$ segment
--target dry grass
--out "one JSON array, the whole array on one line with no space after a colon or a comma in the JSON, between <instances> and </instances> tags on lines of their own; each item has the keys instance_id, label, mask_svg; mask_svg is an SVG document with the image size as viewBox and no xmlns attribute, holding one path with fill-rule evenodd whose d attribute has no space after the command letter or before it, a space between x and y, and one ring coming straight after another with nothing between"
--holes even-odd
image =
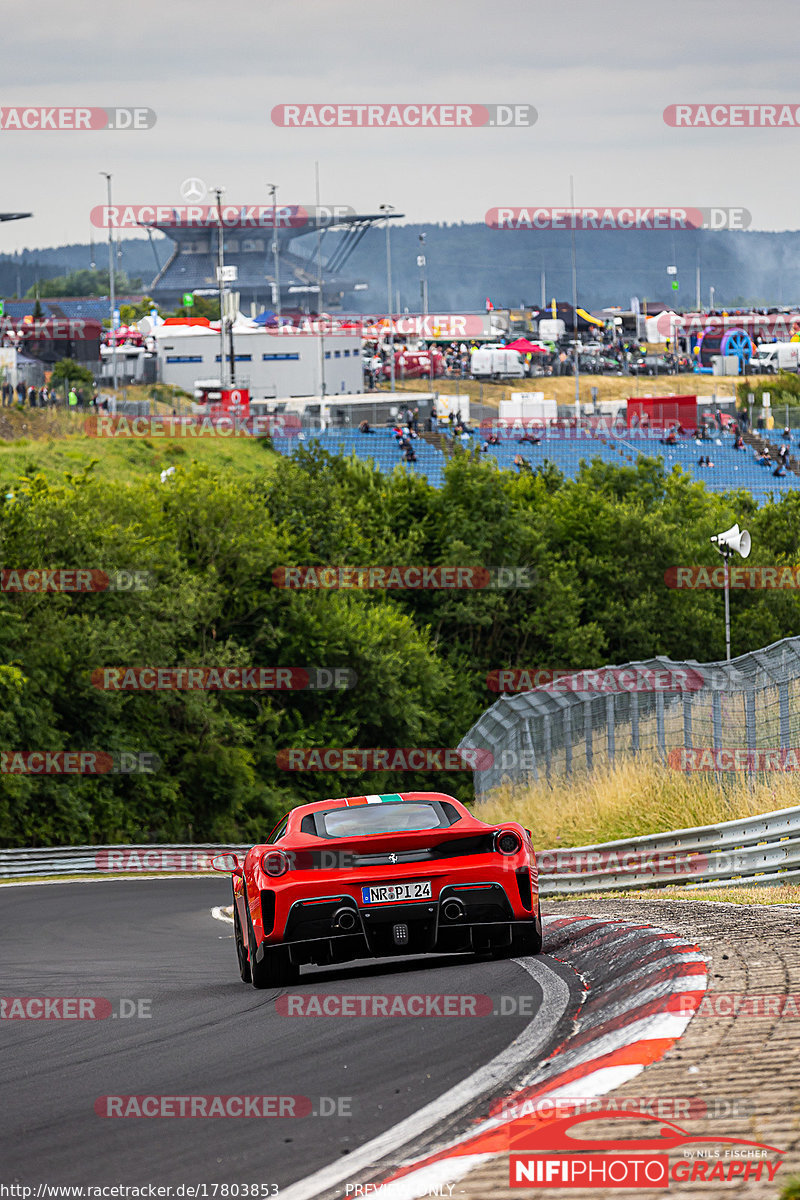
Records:
<instances>
[{"instance_id":1,"label":"dry grass","mask_svg":"<svg viewBox=\"0 0 800 1200\"><path fill-rule=\"evenodd\" d=\"M476 804L475 811L480 818L493 823L514 819L532 831L535 846L544 849L578 846L721 822L800 805L800 780L789 775L752 780L733 778L720 785L713 776L687 776L658 763L645 763L627 759L613 767L559 779L550 784L543 781L523 788L502 787L493 791L486 800Z\"/></svg>"},{"instance_id":2,"label":"dry grass","mask_svg":"<svg viewBox=\"0 0 800 1200\"><path fill-rule=\"evenodd\" d=\"M13 406L0 408L0 442L11 442L23 438L37 440L66 437L77 425L76 418L66 411L57 409L20 409Z\"/></svg>"},{"instance_id":3,"label":"dry grass","mask_svg":"<svg viewBox=\"0 0 800 1200\"><path fill-rule=\"evenodd\" d=\"M765 905L800 904L800 884L786 884L778 886L750 887L742 886L721 887L710 889L696 890L674 887L643 890L597 892L582 898L588 901L599 899L658 901L662 900L696 902L730 903L744 905ZM545 906L560 899L574 901L576 897L572 894L563 894L559 896L547 896L544 900Z\"/></svg>"},{"instance_id":4,"label":"dry grass","mask_svg":"<svg viewBox=\"0 0 800 1200\"><path fill-rule=\"evenodd\" d=\"M21 438L38 440L85 435L87 418L97 416L94 408L69 409L62 406L46 409L14 406L0 407L0 441L15 441ZM180 415L190 412L190 398L178 389L161 388L159 395L169 398L154 402L151 395L151 386L130 385L116 392L118 399L137 402L150 401L154 413L170 415L174 408ZM103 387L103 395L113 394L113 389Z\"/></svg>"},{"instance_id":5,"label":"dry grass","mask_svg":"<svg viewBox=\"0 0 800 1200\"><path fill-rule=\"evenodd\" d=\"M734 396L738 379L691 374L675 376L633 377L580 375L580 402L592 404L592 386L598 389L598 402L624 403L629 397L652 395L688 394L711 398L716 393L721 400L724 396ZM429 379L398 382L398 389L405 391L437 391L443 395L455 393L468 394L473 401L497 408L500 399L508 399L513 391L543 391L545 398L555 398L560 405L574 404L575 394L574 377L542 377L521 379L505 383L483 383L471 380L436 379L432 389ZM750 376L753 385L768 377Z\"/></svg>"}]
</instances>

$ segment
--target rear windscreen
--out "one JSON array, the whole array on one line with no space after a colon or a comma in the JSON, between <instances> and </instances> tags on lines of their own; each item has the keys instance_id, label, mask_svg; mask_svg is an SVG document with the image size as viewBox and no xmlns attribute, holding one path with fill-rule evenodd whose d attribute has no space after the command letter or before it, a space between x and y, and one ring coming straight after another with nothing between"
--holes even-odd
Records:
<instances>
[{"instance_id":1,"label":"rear windscreen","mask_svg":"<svg viewBox=\"0 0 800 1200\"><path fill-rule=\"evenodd\" d=\"M387 833L430 830L448 827L450 823L439 807L427 802L401 802L397 803L364 804L352 808L344 807L321 811L316 814L319 831L324 837L345 837Z\"/></svg>"}]
</instances>

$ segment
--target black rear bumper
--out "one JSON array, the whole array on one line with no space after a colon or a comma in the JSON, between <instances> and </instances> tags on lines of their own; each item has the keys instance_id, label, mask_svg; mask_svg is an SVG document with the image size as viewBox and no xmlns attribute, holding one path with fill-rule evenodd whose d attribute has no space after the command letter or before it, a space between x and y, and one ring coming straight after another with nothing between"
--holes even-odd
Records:
<instances>
[{"instance_id":1,"label":"black rear bumper","mask_svg":"<svg viewBox=\"0 0 800 1200\"><path fill-rule=\"evenodd\" d=\"M514 911L501 884L488 884L461 889L454 885L445 887L437 900L359 907L351 895L332 896L322 901L298 901L291 908L281 943L288 946L292 962L325 964L361 958L422 953L449 953L463 951L481 951L510 945ZM344 910L352 915L353 925L347 932L339 928L337 918ZM454 910L447 901L459 901Z\"/></svg>"}]
</instances>

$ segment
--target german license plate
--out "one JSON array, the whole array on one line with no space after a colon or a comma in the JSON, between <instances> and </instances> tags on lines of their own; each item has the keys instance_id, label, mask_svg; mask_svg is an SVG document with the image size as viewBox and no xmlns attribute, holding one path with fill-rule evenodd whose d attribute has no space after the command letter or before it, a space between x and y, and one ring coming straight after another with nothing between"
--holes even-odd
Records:
<instances>
[{"instance_id":1,"label":"german license plate","mask_svg":"<svg viewBox=\"0 0 800 1200\"><path fill-rule=\"evenodd\" d=\"M367 887L362 887L362 904L371 904L391 903L397 901L430 899L432 894L431 889L431 881L415 881L411 882Z\"/></svg>"}]
</instances>

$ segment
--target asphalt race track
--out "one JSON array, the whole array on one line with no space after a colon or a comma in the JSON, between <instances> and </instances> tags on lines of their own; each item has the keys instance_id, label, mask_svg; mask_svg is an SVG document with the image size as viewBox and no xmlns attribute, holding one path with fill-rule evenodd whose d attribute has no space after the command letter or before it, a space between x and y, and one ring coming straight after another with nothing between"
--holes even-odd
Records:
<instances>
[{"instance_id":1,"label":"asphalt race track","mask_svg":"<svg viewBox=\"0 0 800 1200\"><path fill-rule=\"evenodd\" d=\"M121 1000L149 1002L150 1018L0 1020L3 1125L0 1146L5 1181L26 1184L277 1184L281 1189L332 1163L418 1111L500 1054L530 1025L544 1029L542 1054L557 1045L578 989L574 973L546 955L530 962L536 979L517 962L451 957L370 961L334 968L305 968L293 993L490 995L528 998L524 1014L475 1017L289 1017L277 1013L275 992L260 992L239 982L231 926L211 918L211 907L230 903L229 881L219 878L113 881L0 888L3 997L105 997L118 1012ZM339 1106L334 1115L273 1118L109 1118L96 1115L95 1101L111 1096L309 1096L313 1113Z\"/></svg>"}]
</instances>

